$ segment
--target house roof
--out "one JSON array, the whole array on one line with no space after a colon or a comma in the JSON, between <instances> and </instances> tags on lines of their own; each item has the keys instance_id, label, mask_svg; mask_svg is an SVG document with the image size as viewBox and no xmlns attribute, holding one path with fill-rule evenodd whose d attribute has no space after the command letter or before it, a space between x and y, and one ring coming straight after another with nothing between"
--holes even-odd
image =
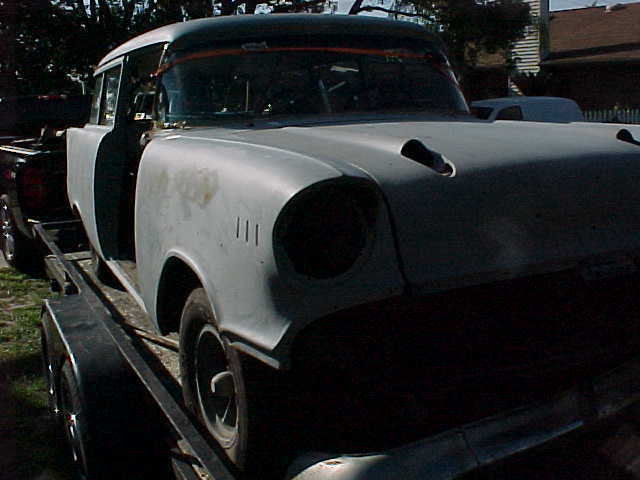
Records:
<instances>
[{"instance_id":1,"label":"house roof","mask_svg":"<svg viewBox=\"0 0 640 480\"><path fill-rule=\"evenodd\" d=\"M636 3L620 4L613 7L592 7L580 9L551 12L549 25L549 54L543 64L549 65L632 61L640 61L640 2Z\"/></svg>"}]
</instances>

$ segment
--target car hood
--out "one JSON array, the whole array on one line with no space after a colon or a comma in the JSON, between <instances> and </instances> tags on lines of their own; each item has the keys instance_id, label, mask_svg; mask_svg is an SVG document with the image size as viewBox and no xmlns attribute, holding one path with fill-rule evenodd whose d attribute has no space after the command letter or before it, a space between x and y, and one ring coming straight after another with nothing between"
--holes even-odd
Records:
<instances>
[{"instance_id":1,"label":"car hood","mask_svg":"<svg viewBox=\"0 0 640 480\"><path fill-rule=\"evenodd\" d=\"M347 164L366 173L379 185L385 197L395 231L400 262L409 285L420 291L434 291L575 266L586 258L636 250L640 245L640 146L615 138L622 126L611 125L460 121L449 119L445 121L404 121L292 126L248 129L223 134L240 142L279 148L313 157L339 168ZM194 130L186 136L220 138L220 130ZM640 140L640 127L627 126L636 139Z\"/></svg>"}]
</instances>

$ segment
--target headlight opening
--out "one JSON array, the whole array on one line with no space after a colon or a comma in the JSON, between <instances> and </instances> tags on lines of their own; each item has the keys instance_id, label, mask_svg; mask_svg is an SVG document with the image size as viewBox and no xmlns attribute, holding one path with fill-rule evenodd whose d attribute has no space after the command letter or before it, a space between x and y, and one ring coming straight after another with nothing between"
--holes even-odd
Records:
<instances>
[{"instance_id":1,"label":"headlight opening","mask_svg":"<svg viewBox=\"0 0 640 480\"><path fill-rule=\"evenodd\" d=\"M373 241L378 201L371 187L354 184L347 185L325 185L314 187L296 196L285 209L279 220L276 239L286 262L297 274L315 279L330 279L346 273L361 259L368 250Z\"/></svg>"}]
</instances>

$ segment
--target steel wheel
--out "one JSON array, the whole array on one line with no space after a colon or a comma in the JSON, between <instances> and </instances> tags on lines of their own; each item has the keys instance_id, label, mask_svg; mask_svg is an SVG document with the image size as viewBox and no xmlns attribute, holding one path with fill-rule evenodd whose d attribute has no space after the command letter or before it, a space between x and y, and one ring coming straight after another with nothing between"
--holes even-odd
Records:
<instances>
[{"instance_id":1,"label":"steel wheel","mask_svg":"<svg viewBox=\"0 0 640 480\"><path fill-rule=\"evenodd\" d=\"M220 337L212 325L206 324L201 330L196 341L195 354L195 368L196 390L202 417L207 428L224 449L232 448L238 438L238 413L236 388L234 375L226 361L224 346Z\"/></svg>"},{"instance_id":2,"label":"steel wheel","mask_svg":"<svg viewBox=\"0 0 640 480\"><path fill-rule=\"evenodd\" d=\"M0 220L1 230L0 247L5 258L8 264L13 266L15 262L15 229L12 215L8 205L4 200L0 200Z\"/></svg>"},{"instance_id":3,"label":"steel wheel","mask_svg":"<svg viewBox=\"0 0 640 480\"><path fill-rule=\"evenodd\" d=\"M86 434L86 426L84 422L84 415L82 411L79 387L72 370L71 366L68 362L62 367L60 393L60 412L68 443L70 447L72 460L74 465L74 473L77 478L83 480L88 480L87 464L85 448Z\"/></svg>"},{"instance_id":4,"label":"steel wheel","mask_svg":"<svg viewBox=\"0 0 640 480\"><path fill-rule=\"evenodd\" d=\"M239 469L256 478L281 478L290 458L289 446L284 444L290 437L287 423L281 421L282 413L288 398L287 391L282 385L280 373L250 357L242 355L230 346L217 330L215 317L204 289L198 288L189 295L182 312L180 330L180 363L183 394L186 406L195 414L212 437L221 445L227 456Z\"/></svg>"},{"instance_id":5,"label":"steel wheel","mask_svg":"<svg viewBox=\"0 0 640 480\"><path fill-rule=\"evenodd\" d=\"M48 336L45 329L45 319L43 318L42 322L43 326L41 334L42 365L43 371L43 376L46 384L46 388L48 399L48 406L49 412L56 420L60 420L59 383L59 379L56 371L56 367L50 353Z\"/></svg>"}]
</instances>

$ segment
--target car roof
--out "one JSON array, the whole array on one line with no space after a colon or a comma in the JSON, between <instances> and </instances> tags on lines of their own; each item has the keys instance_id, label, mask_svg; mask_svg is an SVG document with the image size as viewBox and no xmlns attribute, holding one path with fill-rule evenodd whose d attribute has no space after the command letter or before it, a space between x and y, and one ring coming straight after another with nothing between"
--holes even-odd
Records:
<instances>
[{"instance_id":1,"label":"car roof","mask_svg":"<svg viewBox=\"0 0 640 480\"><path fill-rule=\"evenodd\" d=\"M539 104L560 103L575 103L573 100L561 97L539 96L515 96L511 97L505 97L474 101L472 102L472 106L490 106L497 107L505 105Z\"/></svg>"},{"instance_id":2,"label":"car roof","mask_svg":"<svg viewBox=\"0 0 640 480\"><path fill-rule=\"evenodd\" d=\"M410 37L434 40L441 48L442 45L438 37L426 31L425 28L414 23L366 16L317 14L271 14L269 15L243 15L208 18L173 24L153 30L131 39L110 52L99 63L98 68L121 56L144 47L166 43L171 43L173 49L177 50L221 39L279 36L285 31L287 35L340 34L351 34L356 30L358 34L369 35L386 35Z\"/></svg>"}]
</instances>

